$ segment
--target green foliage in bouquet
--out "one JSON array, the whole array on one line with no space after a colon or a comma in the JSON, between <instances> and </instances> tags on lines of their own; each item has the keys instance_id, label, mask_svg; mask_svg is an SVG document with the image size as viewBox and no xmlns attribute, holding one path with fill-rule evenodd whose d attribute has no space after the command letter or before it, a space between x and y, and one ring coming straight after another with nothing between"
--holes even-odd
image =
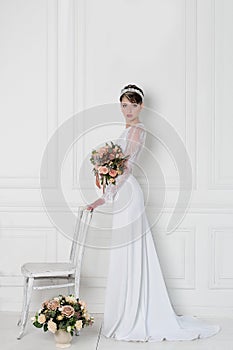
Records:
<instances>
[{"instance_id":1,"label":"green foliage in bouquet","mask_svg":"<svg viewBox=\"0 0 233 350\"><path fill-rule=\"evenodd\" d=\"M70 333L72 335L86 326L94 324L94 318L89 315L87 311L87 306L85 302L81 300L77 299L72 294L67 296L60 295L44 302L43 301L42 307L35 315L32 319L34 326L38 328L42 328L45 332L49 330L50 332L55 333L59 329L63 330Z\"/></svg>"},{"instance_id":2,"label":"green foliage in bouquet","mask_svg":"<svg viewBox=\"0 0 233 350\"><path fill-rule=\"evenodd\" d=\"M129 156L123 154L122 149L119 145L115 144L111 140L110 144L106 143L105 146L93 151L90 160L94 166L93 171L96 178L96 184L100 189L103 185L103 192L106 185L110 184L116 184L116 178L123 173L126 167L126 162Z\"/></svg>"}]
</instances>

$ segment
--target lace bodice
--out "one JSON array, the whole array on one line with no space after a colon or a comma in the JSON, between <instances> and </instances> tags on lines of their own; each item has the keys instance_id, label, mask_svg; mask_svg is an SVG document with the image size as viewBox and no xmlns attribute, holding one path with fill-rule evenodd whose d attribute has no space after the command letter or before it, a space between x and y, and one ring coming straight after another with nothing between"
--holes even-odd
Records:
<instances>
[{"instance_id":1,"label":"lace bodice","mask_svg":"<svg viewBox=\"0 0 233 350\"><path fill-rule=\"evenodd\" d=\"M145 142L146 132L143 123L138 123L125 129L118 139L116 141L117 144L121 146L124 154L129 156L127 163L127 167L122 175L119 175L116 179L116 184L109 184L106 188L105 192L101 197L107 202L112 202L116 194L119 189L127 179L132 172L133 164L136 163L143 148Z\"/></svg>"}]
</instances>

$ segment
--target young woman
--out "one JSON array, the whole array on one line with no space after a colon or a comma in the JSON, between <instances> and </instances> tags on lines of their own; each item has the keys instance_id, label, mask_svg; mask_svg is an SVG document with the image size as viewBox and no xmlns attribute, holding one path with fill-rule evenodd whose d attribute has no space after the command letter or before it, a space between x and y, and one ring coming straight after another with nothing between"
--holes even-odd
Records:
<instances>
[{"instance_id":1,"label":"young woman","mask_svg":"<svg viewBox=\"0 0 233 350\"><path fill-rule=\"evenodd\" d=\"M212 336L220 330L219 326L210 324L191 316L177 316L171 304L160 266L154 242L145 211L143 193L140 186L132 173L133 164L137 162L140 153L144 145L146 133L144 125L139 121L139 114L143 107L144 93L140 88L134 85L127 85L122 89L120 97L121 109L125 120L126 126L116 143L121 145L124 154L130 156L127 162L127 169L123 174L118 176L116 185L107 186L105 194L87 207L88 210L92 210L106 202L113 202L112 245L105 300L105 306L102 333L105 337L128 341L139 341L190 340Z\"/></svg>"}]
</instances>

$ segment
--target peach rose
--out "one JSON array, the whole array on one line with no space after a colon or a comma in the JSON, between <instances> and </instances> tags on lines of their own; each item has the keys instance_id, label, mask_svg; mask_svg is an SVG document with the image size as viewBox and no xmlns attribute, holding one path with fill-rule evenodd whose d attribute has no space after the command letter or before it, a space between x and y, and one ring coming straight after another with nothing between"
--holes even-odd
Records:
<instances>
[{"instance_id":1,"label":"peach rose","mask_svg":"<svg viewBox=\"0 0 233 350\"><path fill-rule=\"evenodd\" d=\"M87 305L85 301L81 300L79 300L79 304L85 307L85 309Z\"/></svg>"},{"instance_id":2,"label":"peach rose","mask_svg":"<svg viewBox=\"0 0 233 350\"><path fill-rule=\"evenodd\" d=\"M111 177L115 177L117 175L117 171L113 169L112 168L109 172L109 174Z\"/></svg>"},{"instance_id":3,"label":"peach rose","mask_svg":"<svg viewBox=\"0 0 233 350\"><path fill-rule=\"evenodd\" d=\"M69 318L73 316L75 311L73 307L69 305L64 305L62 308L61 313L65 316Z\"/></svg>"},{"instance_id":4,"label":"peach rose","mask_svg":"<svg viewBox=\"0 0 233 350\"><path fill-rule=\"evenodd\" d=\"M47 308L49 303L49 301L44 301L46 302L43 302L42 306L43 308Z\"/></svg>"},{"instance_id":5,"label":"peach rose","mask_svg":"<svg viewBox=\"0 0 233 350\"><path fill-rule=\"evenodd\" d=\"M56 300L50 300L48 303L47 307L48 309L53 311L57 309L60 305L60 303Z\"/></svg>"},{"instance_id":6,"label":"peach rose","mask_svg":"<svg viewBox=\"0 0 233 350\"><path fill-rule=\"evenodd\" d=\"M90 314L88 313L86 313L85 318L87 320L91 319L90 318Z\"/></svg>"},{"instance_id":7,"label":"peach rose","mask_svg":"<svg viewBox=\"0 0 233 350\"><path fill-rule=\"evenodd\" d=\"M44 314L40 314L38 317L38 322L41 324L45 323L46 319L46 318Z\"/></svg>"},{"instance_id":8,"label":"peach rose","mask_svg":"<svg viewBox=\"0 0 233 350\"><path fill-rule=\"evenodd\" d=\"M81 306L80 307L82 311L83 309L85 313L87 306L87 305L85 301L81 300L80 299L79 303Z\"/></svg>"},{"instance_id":9,"label":"peach rose","mask_svg":"<svg viewBox=\"0 0 233 350\"><path fill-rule=\"evenodd\" d=\"M100 174L104 174L104 175L108 173L109 170L108 169L106 166L102 166L98 168Z\"/></svg>"}]
</instances>

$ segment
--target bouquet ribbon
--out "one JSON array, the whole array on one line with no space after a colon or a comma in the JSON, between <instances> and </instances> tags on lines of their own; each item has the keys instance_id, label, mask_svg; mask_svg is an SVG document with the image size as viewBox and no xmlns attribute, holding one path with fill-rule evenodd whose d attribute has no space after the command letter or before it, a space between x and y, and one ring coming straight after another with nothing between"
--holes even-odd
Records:
<instances>
[{"instance_id":1,"label":"bouquet ribbon","mask_svg":"<svg viewBox=\"0 0 233 350\"><path fill-rule=\"evenodd\" d=\"M100 174L96 173L96 185L100 190L101 187L100 182L99 175Z\"/></svg>"}]
</instances>

